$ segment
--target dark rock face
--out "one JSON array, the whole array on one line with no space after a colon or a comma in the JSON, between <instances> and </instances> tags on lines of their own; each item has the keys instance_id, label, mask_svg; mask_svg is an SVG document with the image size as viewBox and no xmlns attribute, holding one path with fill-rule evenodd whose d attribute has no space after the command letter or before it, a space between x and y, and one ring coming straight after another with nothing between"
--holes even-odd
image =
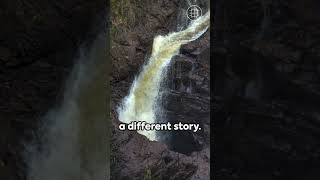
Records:
<instances>
[{"instance_id":1,"label":"dark rock face","mask_svg":"<svg viewBox=\"0 0 320 180\"><path fill-rule=\"evenodd\" d=\"M216 4L215 23L212 27L220 27L215 30L213 52L213 110L215 127L213 131L216 142L214 146L215 158L215 179L231 180L236 179L250 180L259 179L318 179L320 176L316 171L320 164L319 153L319 138L318 109L320 102L318 49L319 45L319 24L317 12L304 10L305 6L297 6L298 1L271 1L264 7L259 2L247 0L237 4L233 1L224 1ZM318 9L315 1L307 1L305 5L312 9ZM272 9L269 15L263 16L263 8ZM231 24L228 28L225 24ZM315 5L309 7L310 3Z\"/></svg>"},{"instance_id":2,"label":"dark rock face","mask_svg":"<svg viewBox=\"0 0 320 180\"><path fill-rule=\"evenodd\" d=\"M127 95L132 82L150 53L151 53L152 41L155 36L159 34L166 34L176 29L178 16L184 16L178 13L181 6L184 1L164 1L142 1L134 5L145 15L140 17L138 22L133 21L134 26L126 25L119 25L121 30L116 31L117 35L113 42L111 52L113 60L113 68L111 82L112 94L112 103L111 101L113 123L112 148L112 159L113 161L111 165L112 179L169 179L173 180L188 179L200 179L204 180L209 179L210 148L209 144L210 128L210 113L209 109L210 95L209 71L210 63L210 51L209 47L210 33L208 32L198 40L182 47L180 55L174 58L165 76L165 80L162 86L161 93L161 105L164 112L158 115L159 121L169 121L174 123L179 121L185 123L199 123L202 130L196 133L184 131L167 133L163 132L158 133L162 138L161 142L151 142L145 137L135 132L125 131L119 131L116 108L119 104L122 98ZM201 1L201 4L206 4L208 1ZM143 9L139 8L143 5Z\"/></svg>"},{"instance_id":3,"label":"dark rock face","mask_svg":"<svg viewBox=\"0 0 320 180\"><path fill-rule=\"evenodd\" d=\"M27 142L34 138L33 131L37 126L40 118L61 99L65 79L69 74L76 58L76 52L82 42L89 39L96 34L100 26L98 25L105 17L105 1L100 0L87 2L82 0L52 1L41 0L25 1L0 1L0 19L3 24L0 33L0 99L4 102L0 106L0 117L2 121L0 128L0 179L11 180L20 180L25 179L25 166L21 154L24 150L22 142ZM133 11L126 11L128 17L135 19L125 24L120 24L114 32L111 53L113 60L111 82L112 93L113 143L113 155L115 162L112 167L114 179L158 179L209 179L209 121L208 117L209 89L209 64L208 60L209 52L208 47L209 33L196 44L191 44L183 47L179 63L184 67L185 73L180 76L172 75L176 85L168 85L165 90L167 94L164 102L171 104L178 104L174 99L181 99L185 102L182 114L175 113L178 109L166 109L169 119L179 118L185 122L199 122L203 130L197 134L187 133L188 138L184 138L183 134L178 135L188 144L195 143L194 147L183 153L179 153L179 147L169 147L165 143L149 141L144 137L134 132L118 132L117 127L118 120L115 111L116 106L127 93L133 79L144 62L146 55L150 53L154 36L158 34L165 34L176 29L177 10L182 1L176 0L167 0L155 1L143 0L129 6L135 7L134 12L145 12L134 17L129 15ZM198 121L195 116L187 117L189 111L200 112L201 117ZM182 82L185 88L176 89ZM207 4L204 0L201 4ZM174 142L180 141L174 138Z\"/></svg>"},{"instance_id":4,"label":"dark rock face","mask_svg":"<svg viewBox=\"0 0 320 180\"><path fill-rule=\"evenodd\" d=\"M112 139L113 142L112 147L113 154L112 163L112 179L117 179L121 180L128 179L138 180L143 178L150 179L164 179L173 180L188 179L193 180L200 179L209 180L210 165L209 167L210 159L210 151L208 147L201 149L201 151L194 152L188 156L180 153L169 150L165 144L158 142L151 142L145 137L135 132L120 131L116 128L114 128Z\"/></svg>"},{"instance_id":5,"label":"dark rock face","mask_svg":"<svg viewBox=\"0 0 320 180\"><path fill-rule=\"evenodd\" d=\"M162 106L164 110L164 116L159 118L173 123L177 123L181 122L186 124L195 123L199 123L202 130L196 133L188 131L163 132L158 134L168 138L163 140L169 144L169 148L180 153L189 154L195 151L199 151L209 146L210 138L210 73L209 71L210 61L209 36L209 31L202 38L182 47L181 51L183 54L175 58L169 68L167 76L167 83L162 91Z\"/></svg>"},{"instance_id":6,"label":"dark rock face","mask_svg":"<svg viewBox=\"0 0 320 180\"><path fill-rule=\"evenodd\" d=\"M36 129L37 123L41 116L54 106L63 90L64 81L70 72L76 56L76 51L81 43L97 32L92 26L97 26L105 16L105 2L100 0L87 2L80 0L54 1L39 0L29 1L5 0L0 2L0 20L2 24L0 31L0 97L1 101L0 110L0 115L1 123L0 130L1 134L0 143L0 179L7 180L20 180L25 179L24 174L25 167L21 155L24 150L22 142L27 143L32 137L32 131Z\"/></svg>"},{"instance_id":7,"label":"dark rock face","mask_svg":"<svg viewBox=\"0 0 320 180\"><path fill-rule=\"evenodd\" d=\"M152 42L155 35L162 34L167 34L173 24L175 19L177 19L177 13L175 13L179 4L179 0L172 1L168 0L155 1L141 0L143 1L127 3L115 2L113 6L116 12L118 6L126 9L133 14L120 14L114 13L112 18L114 22L113 27L114 29L111 34L114 38L112 42L111 53L113 60L112 66L113 64L111 79L111 83L116 83L124 80L129 77L132 78L143 64L146 54L150 53L152 46ZM120 19L125 19L125 22L120 21Z\"/></svg>"}]
</instances>

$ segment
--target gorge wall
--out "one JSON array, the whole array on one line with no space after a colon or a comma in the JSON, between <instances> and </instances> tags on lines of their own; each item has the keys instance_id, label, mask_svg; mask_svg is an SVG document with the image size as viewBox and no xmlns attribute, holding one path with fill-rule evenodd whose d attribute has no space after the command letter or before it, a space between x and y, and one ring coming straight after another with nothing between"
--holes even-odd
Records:
<instances>
[{"instance_id":1,"label":"gorge wall","mask_svg":"<svg viewBox=\"0 0 320 180\"><path fill-rule=\"evenodd\" d=\"M319 25L318 12L319 6L318 2L313 0L301 2L293 0L287 1L257 1L253 0L239 1L223 1L215 0L215 11L213 57L213 110L215 127L213 131L216 141L214 145L216 161L216 168L215 175L216 179L239 179L243 180L268 179L317 179L319 163L319 114L318 110L320 99L319 92Z\"/></svg>"},{"instance_id":2,"label":"gorge wall","mask_svg":"<svg viewBox=\"0 0 320 180\"><path fill-rule=\"evenodd\" d=\"M118 131L117 107L121 101L127 94L132 82L142 66L148 58L151 52L153 38L159 34L164 35L174 31L179 31L185 24L181 18L187 18L184 11L188 6L187 1L176 0L172 1L163 0L157 1L142 1L129 3L127 12L137 12L137 14L131 14L130 18L125 21L119 21L121 13L117 12L113 12L112 19L114 26L115 39L112 40L111 52L113 60L113 69L111 79L112 113L113 127L111 165L113 179L149 179L209 179L209 164L210 160L209 147L210 124L209 113L210 92L209 87L209 74L210 60L209 62L210 51L209 46L210 32L205 33L201 38L189 44L182 46L180 54L173 59L168 71L165 75L166 80L162 86L160 92L162 96L162 105L165 116L158 118L173 122L179 120L185 123L190 123L194 122L199 123L202 129L201 133L182 132L176 132L169 135L165 133L160 133L164 137L170 137L159 142L151 142L145 137L135 132L125 131ZM204 11L208 8L209 1L197 1ZM185 148L181 144L186 144ZM116 3L114 7L118 7Z\"/></svg>"}]
</instances>

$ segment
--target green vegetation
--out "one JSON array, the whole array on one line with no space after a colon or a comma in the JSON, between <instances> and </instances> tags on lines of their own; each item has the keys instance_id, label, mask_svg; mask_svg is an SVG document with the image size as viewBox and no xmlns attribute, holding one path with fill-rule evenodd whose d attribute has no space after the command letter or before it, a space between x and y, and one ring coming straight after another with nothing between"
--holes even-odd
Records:
<instances>
[{"instance_id":1,"label":"green vegetation","mask_svg":"<svg viewBox=\"0 0 320 180\"><path fill-rule=\"evenodd\" d=\"M141 2L144 0L111 0L111 19L112 25L111 32L110 32L112 36L110 37L115 37L117 33L119 30L130 29L134 27L136 25L139 18L142 15L140 7L143 4L147 2Z\"/></svg>"},{"instance_id":2,"label":"green vegetation","mask_svg":"<svg viewBox=\"0 0 320 180\"><path fill-rule=\"evenodd\" d=\"M144 172L143 180L152 180L152 176L151 171L150 169L146 169L145 174Z\"/></svg>"},{"instance_id":3,"label":"green vegetation","mask_svg":"<svg viewBox=\"0 0 320 180\"><path fill-rule=\"evenodd\" d=\"M126 26L130 24L130 22L134 21L134 19L131 19L135 17L134 10L134 3L128 0L111 0L112 19L112 25L115 26L124 25Z\"/></svg>"}]
</instances>

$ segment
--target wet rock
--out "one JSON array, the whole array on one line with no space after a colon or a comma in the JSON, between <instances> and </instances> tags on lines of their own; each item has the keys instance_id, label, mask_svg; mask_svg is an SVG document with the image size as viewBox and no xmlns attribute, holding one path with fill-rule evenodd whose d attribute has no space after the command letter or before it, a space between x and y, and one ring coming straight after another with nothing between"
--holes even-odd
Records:
<instances>
[{"instance_id":1,"label":"wet rock","mask_svg":"<svg viewBox=\"0 0 320 180\"><path fill-rule=\"evenodd\" d=\"M165 139L167 134L163 133L163 141L159 142L150 142L143 136L134 132L120 132L116 129L118 124L116 109L122 98L127 94L134 77L138 73L146 59L150 56L153 38L159 34L166 34L171 31L176 31L179 8L185 2L175 1L165 1L143 2L145 10L143 16L139 16L138 22L132 18L133 28L118 26L127 30L118 31L119 37L114 40L117 47L113 50L114 55L113 60L115 70L112 74L111 88L112 86L113 122L114 126L113 141L115 163L113 163L113 177L127 179L142 179L147 176L156 179L209 179L209 163L210 159L209 150L209 138L210 134L209 119L209 61L208 56L210 53L208 46L210 33L206 33L201 39L191 44L185 45L181 48L181 53L173 59L165 76L166 80L163 84L161 91L162 98L163 114L159 115L159 121L175 120L187 123L199 123L203 130L198 133L182 132L169 134L176 137L175 143L170 139ZM135 53L130 61L127 57L132 47L125 37L127 37L126 33L133 33L136 35L135 39L137 45ZM175 145L174 149L171 145Z\"/></svg>"},{"instance_id":2,"label":"wet rock","mask_svg":"<svg viewBox=\"0 0 320 180\"><path fill-rule=\"evenodd\" d=\"M9 62L9 58L11 57L11 50L5 47L0 47L0 61L3 61L1 62L6 63L8 60Z\"/></svg>"},{"instance_id":3,"label":"wet rock","mask_svg":"<svg viewBox=\"0 0 320 180\"><path fill-rule=\"evenodd\" d=\"M199 55L206 49L210 47L210 32L208 31L200 38L194 41L182 46L181 49L181 53L183 54L185 53L193 55Z\"/></svg>"},{"instance_id":4,"label":"wet rock","mask_svg":"<svg viewBox=\"0 0 320 180\"><path fill-rule=\"evenodd\" d=\"M243 13L236 10L228 15L219 14L215 16L217 22L232 22L231 27L220 26L226 34L220 33L214 44L214 78L214 90L213 109L215 128L215 138L217 142L223 142L216 145L216 172L217 179L238 179L242 180L261 179L304 179L310 173L313 178L318 177L310 172L319 165L319 158L315 158L320 144L316 140L319 136L319 124L315 122L317 118L314 113L319 111L313 107L319 106L319 86L318 69L319 61L314 61L318 56L319 28L316 15L317 2L311 0L302 5L297 0L294 5L293 1L280 2L270 1L273 10L270 15L271 23L267 28L270 33L264 38L259 35L261 31L260 27L263 23L262 19L257 18L258 14L263 12L256 3L241 2L241 10L246 14L244 19ZM227 8L231 9L238 6L235 2L229 1L216 9ZM257 21L258 26L250 24ZM272 90L270 87L279 87ZM278 10L282 13L276 15ZM255 77L261 77L260 81Z\"/></svg>"},{"instance_id":5,"label":"wet rock","mask_svg":"<svg viewBox=\"0 0 320 180\"><path fill-rule=\"evenodd\" d=\"M119 56L114 57L115 69L112 78L119 81L112 81L113 116L113 140L112 147L114 147L113 154L115 161L112 166L115 179L142 179L147 176L153 179L209 179L209 163L210 159L209 150L209 138L210 134L209 119L209 95L199 96L200 89L205 89L209 92L208 87L204 84L209 84L209 70L203 71L204 67L209 67L209 60L204 60L203 53L208 53L209 32L203 38L192 45L183 47L180 55L174 58L166 75L166 80L161 91L163 101L164 112L160 119L166 121L178 120L185 123L200 123L203 130L199 133L182 132L172 135L176 137L176 142L166 139L160 142L150 142L143 136L135 132L121 132L117 130L117 126L118 122L117 118L116 107L122 98L126 95L134 77L139 71L143 62L149 55L154 36L158 34L165 34L175 29L176 16L178 5L175 1L170 1L170 5L165 1L151 2L146 3L145 17L141 17L141 21L146 22L146 24L141 24L137 23L135 28L128 28L128 31L133 32L137 35L137 41L136 54L132 59L132 61L128 61L126 57L128 53L125 46L130 46L125 39L121 40L121 35L115 41L118 43L113 52ZM159 13L158 3L169 8L163 9ZM188 146L186 153L182 150L184 146ZM176 149L171 146L175 144ZM143 56L137 55L139 52ZM120 51L124 53L116 53Z\"/></svg>"},{"instance_id":6,"label":"wet rock","mask_svg":"<svg viewBox=\"0 0 320 180\"><path fill-rule=\"evenodd\" d=\"M196 172L203 176L207 176L202 171L207 172L207 168L203 162L208 163L207 156L203 155L202 156L194 154L192 158L185 155L168 150L167 146L159 142L151 142L145 137L135 132L125 131L121 132L115 128L113 142L114 148L120 148L113 152L116 153L113 157L115 162L112 168L114 171L114 177L118 179L140 179L145 177L149 174L154 179L158 178L163 179L178 180L182 178L184 179L188 179L195 176Z\"/></svg>"}]
</instances>

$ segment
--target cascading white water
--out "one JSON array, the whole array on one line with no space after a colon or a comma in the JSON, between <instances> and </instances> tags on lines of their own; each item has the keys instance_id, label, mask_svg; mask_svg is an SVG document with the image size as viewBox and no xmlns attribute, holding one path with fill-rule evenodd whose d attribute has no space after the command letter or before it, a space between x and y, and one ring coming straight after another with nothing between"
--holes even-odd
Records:
<instances>
[{"instance_id":1,"label":"cascading white water","mask_svg":"<svg viewBox=\"0 0 320 180\"><path fill-rule=\"evenodd\" d=\"M46 117L42 119L41 142L41 150L39 153L33 145L29 145L29 152L26 157L29 167L27 180L106 180L109 176L109 167L108 153L109 153L107 137L108 131L107 113L106 84L107 80L106 67L107 63L106 54L106 39L104 35L100 35L93 43L88 53L82 54L78 60L78 64L74 68L72 73L67 82L63 100L61 106L47 113Z\"/></svg>"},{"instance_id":2,"label":"cascading white water","mask_svg":"<svg viewBox=\"0 0 320 180\"><path fill-rule=\"evenodd\" d=\"M202 34L206 32L210 24L210 10L205 15L201 16L190 23L186 29L178 32L173 32L165 36L158 36L154 38L152 53L147 64L143 68L141 72L134 81L130 89L129 95L125 97L121 105L118 110L119 118L120 122L129 123L133 121L144 121L148 123L156 123L155 115L159 107L156 107L156 103L158 96L163 74L174 55L178 55L181 45L186 44L199 38ZM137 132L146 136L150 140L156 140L156 131L142 131Z\"/></svg>"}]
</instances>

